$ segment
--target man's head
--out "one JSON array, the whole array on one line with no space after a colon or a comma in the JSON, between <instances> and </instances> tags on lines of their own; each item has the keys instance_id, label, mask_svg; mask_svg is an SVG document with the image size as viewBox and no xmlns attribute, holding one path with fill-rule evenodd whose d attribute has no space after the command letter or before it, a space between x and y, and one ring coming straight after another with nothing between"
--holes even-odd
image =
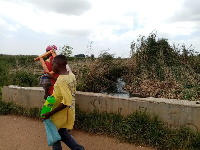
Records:
<instances>
[{"instance_id":1,"label":"man's head","mask_svg":"<svg viewBox=\"0 0 200 150\"><path fill-rule=\"evenodd\" d=\"M54 58L52 62L52 66L53 70L54 73L59 74L59 72L65 70L66 69L67 61L67 57L63 55L58 55L55 57Z\"/></svg>"}]
</instances>

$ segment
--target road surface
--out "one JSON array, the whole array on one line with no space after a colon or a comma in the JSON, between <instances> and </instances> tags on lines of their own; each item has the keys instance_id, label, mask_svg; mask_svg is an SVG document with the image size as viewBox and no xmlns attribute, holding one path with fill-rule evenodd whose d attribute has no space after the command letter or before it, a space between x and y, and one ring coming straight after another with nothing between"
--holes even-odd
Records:
<instances>
[{"instance_id":1,"label":"road surface","mask_svg":"<svg viewBox=\"0 0 200 150\"><path fill-rule=\"evenodd\" d=\"M52 148L47 146L47 141L44 124L42 121L34 119L21 116L5 115L0 115L0 150L51 150ZM121 143L115 139L103 135L93 134L88 133L78 130L72 130L71 133L76 139L80 144L84 146L86 150L153 150L153 148L139 146L135 146L127 143ZM63 148L63 150L68 149L69 149L66 145L62 144Z\"/></svg>"}]
</instances>

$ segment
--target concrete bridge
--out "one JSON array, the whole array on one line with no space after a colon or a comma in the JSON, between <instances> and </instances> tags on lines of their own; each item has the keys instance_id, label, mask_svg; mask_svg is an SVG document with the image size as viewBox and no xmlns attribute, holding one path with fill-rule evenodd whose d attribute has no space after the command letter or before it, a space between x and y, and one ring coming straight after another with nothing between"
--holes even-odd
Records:
<instances>
[{"instance_id":1,"label":"concrete bridge","mask_svg":"<svg viewBox=\"0 0 200 150\"><path fill-rule=\"evenodd\" d=\"M150 97L146 98L140 98L136 97L128 98L123 98L115 97L99 93L81 92L77 90L76 97L76 103L82 112L83 111L88 113L92 112L96 109L99 113L103 112L114 113L120 113L124 116L131 114L136 111L146 111L150 115L157 115L161 121L165 123L168 127L172 129L179 128L182 126L188 127L194 131L199 133L200 127L200 106L199 102L195 101L180 100L174 99L154 98ZM43 99L44 91L42 87L21 87L10 85L11 86L6 86L2 88L2 100L6 102L10 102L12 101L18 105L27 108L37 107L40 108L43 106L44 101Z\"/></svg>"}]
</instances>

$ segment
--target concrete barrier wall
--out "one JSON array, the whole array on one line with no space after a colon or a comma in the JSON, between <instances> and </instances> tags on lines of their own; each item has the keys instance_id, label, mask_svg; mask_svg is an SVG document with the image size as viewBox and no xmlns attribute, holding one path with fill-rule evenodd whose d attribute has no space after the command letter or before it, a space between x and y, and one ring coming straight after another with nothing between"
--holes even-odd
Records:
<instances>
[{"instance_id":1,"label":"concrete barrier wall","mask_svg":"<svg viewBox=\"0 0 200 150\"><path fill-rule=\"evenodd\" d=\"M184 126L188 127L197 132L200 130L200 104L196 104L196 101L179 100L175 99L153 98L152 97L146 98L139 98L135 97L131 98L120 98L98 93L94 93L84 92L77 91L76 96L76 103L81 110L89 113L95 110L99 112L117 113L121 113L122 115L126 116L136 111L146 111L150 115L156 115L170 128L179 128L180 126ZM40 87L24 87L10 86L6 86L2 88L2 100L6 102L13 101L18 105L29 108L36 107L42 107L44 102L43 96L45 91Z\"/></svg>"},{"instance_id":2,"label":"concrete barrier wall","mask_svg":"<svg viewBox=\"0 0 200 150\"><path fill-rule=\"evenodd\" d=\"M39 87L20 87L11 85L9 86L4 86L2 89L2 100L6 102L12 102L16 103L16 104L27 108L38 107L42 107L44 102L45 102L43 96L44 98L44 92L43 88Z\"/></svg>"}]
</instances>

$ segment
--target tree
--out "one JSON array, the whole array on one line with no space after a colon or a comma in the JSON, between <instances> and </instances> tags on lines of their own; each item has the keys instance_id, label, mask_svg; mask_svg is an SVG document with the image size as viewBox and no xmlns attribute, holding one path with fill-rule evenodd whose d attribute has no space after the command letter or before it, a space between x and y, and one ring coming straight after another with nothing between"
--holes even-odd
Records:
<instances>
[{"instance_id":1,"label":"tree","mask_svg":"<svg viewBox=\"0 0 200 150\"><path fill-rule=\"evenodd\" d=\"M60 55L61 54L67 56L65 57L69 57L73 54L72 53L73 48L71 46L65 45L61 48L59 48Z\"/></svg>"},{"instance_id":2,"label":"tree","mask_svg":"<svg viewBox=\"0 0 200 150\"><path fill-rule=\"evenodd\" d=\"M85 58L85 55L83 54L77 54L79 55L75 55L75 57L80 58Z\"/></svg>"}]
</instances>

